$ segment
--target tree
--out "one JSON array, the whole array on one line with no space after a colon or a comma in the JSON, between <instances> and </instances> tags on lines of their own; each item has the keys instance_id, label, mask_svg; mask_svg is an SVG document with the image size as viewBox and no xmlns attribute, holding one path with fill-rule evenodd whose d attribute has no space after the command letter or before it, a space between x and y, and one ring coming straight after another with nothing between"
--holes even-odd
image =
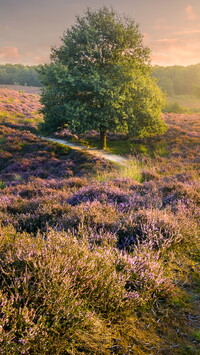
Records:
<instances>
[{"instance_id":1,"label":"tree","mask_svg":"<svg viewBox=\"0 0 200 355\"><path fill-rule=\"evenodd\" d=\"M106 134L107 130L126 132L133 136L146 136L163 132L165 126L161 118L160 111L162 103L162 95L157 86L155 81L151 76L151 70L149 56L149 49L142 44L142 36L135 21L126 17L119 16L112 10L105 7L95 12L88 9L83 17L77 17L76 24L63 33L62 44L59 48L52 48L51 64L40 67L40 79L43 85L42 96L44 119L43 129L50 132L65 126L76 133L83 132L93 129L100 132L101 149L106 147Z\"/></svg>"}]
</instances>

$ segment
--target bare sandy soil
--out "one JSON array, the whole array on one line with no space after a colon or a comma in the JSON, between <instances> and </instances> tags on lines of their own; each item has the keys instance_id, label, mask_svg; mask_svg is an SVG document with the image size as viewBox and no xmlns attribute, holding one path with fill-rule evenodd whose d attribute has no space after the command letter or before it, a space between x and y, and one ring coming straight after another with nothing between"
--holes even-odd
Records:
<instances>
[{"instance_id":1,"label":"bare sandy soil","mask_svg":"<svg viewBox=\"0 0 200 355\"><path fill-rule=\"evenodd\" d=\"M42 138L53 142L62 144L70 147L77 150L81 150L85 151L90 154L106 159L106 160L122 164L126 164L128 160L127 158L117 155L107 153L102 150L99 150L95 148L87 148L87 146L82 145L67 141L67 140L58 139L54 138L46 137L40 137Z\"/></svg>"}]
</instances>

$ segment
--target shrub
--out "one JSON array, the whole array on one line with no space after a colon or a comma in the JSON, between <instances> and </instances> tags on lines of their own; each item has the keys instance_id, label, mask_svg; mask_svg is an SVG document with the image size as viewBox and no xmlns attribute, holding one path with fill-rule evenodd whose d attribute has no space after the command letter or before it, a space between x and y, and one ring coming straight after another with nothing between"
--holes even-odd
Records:
<instances>
[{"instance_id":1,"label":"shrub","mask_svg":"<svg viewBox=\"0 0 200 355\"><path fill-rule=\"evenodd\" d=\"M150 243L152 248L156 250L168 249L173 245L181 242L183 238L181 233L181 229L179 221L173 214L168 211L150 210L141 210L136 213L131 213L128 217L126 216L124 220L122 218L121 225L117 231L118 241L117 245L121 249L125 249L128 251L134 250L138 243L144 244L146 243Z\"/></svg>"},{"instance_id":2,"label":"shrub","mask_svg":"<svg viewBox=\"0 0 200 355\"><path fill-rule=\"evenodd\" d=\"M94 184L93 182L93 186L89 187L85 187L83 188L67 200L68 203L74 206L80 204L80 203L91 202L96 200L103 203L108 202L106 203L118 204L128 202L130 198L129 195L119 188L102 184Z\"/></svg>"},{"instance_id":3,"label":"shrub","mask_svg":"<svg viewBox=\"0 0 200 355\"><path fill-rule=\"evenodd\" d=\"M111 251L98 249L92 252L86 242L78 243L75 237L50 233L45 241L39 237L34 240L25 235L18 236L11 231L9 237L2 239L0 244L1 276L0 280L1 286L1 326L2 348L5 353L19 353L26 352L50 354L54 351L58 354L78 348L81 341L80 337L83 332L87 331L86 344L82 344L82 352L86 345L87 351L92 353L93 341L91 340L92 334L96 333L96 349L100 341L99 335L105 332L104 336L112 345L109 327L104 324L103 317L112 318L113 312L122 308L124 303L124 281L115 270L114 259Z\"/></svg>"},{"instance_id":4,"label":"shrub","mask_svg":"<svg viewBox=\"0 0 200 355\"><path fill-rule=\"evenodd\" d=\"M134 256L128 258L127 263L128 278L126 284L126 288L131 297L133 292L133 297L135 297L135 292L139 293L138 294L139 301L144 304L149 302L149 300L152 305L152 299L155 303L159 300L167 299L172 295L174 287L172 282L167 274L164 270L162 258L161 259L159 253L156 253L151 249L149 244L146 246L145 244L143 247L139 246L135 248Z\"/></svg>"}]
</instances>

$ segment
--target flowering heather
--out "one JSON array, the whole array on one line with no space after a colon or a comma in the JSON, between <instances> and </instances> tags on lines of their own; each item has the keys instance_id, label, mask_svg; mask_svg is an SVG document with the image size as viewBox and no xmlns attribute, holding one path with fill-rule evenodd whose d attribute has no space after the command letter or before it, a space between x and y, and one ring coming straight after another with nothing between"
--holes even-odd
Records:
<instances>
[{"instance_id":1,"label":"flowering heather","mask_svg":"<svg viewBox=\"0 0 200 355\"><path fill-rule=\"evenodd\" d=\"M138 163L131 166L141 170L139 183L127 169L122 170L100 159L79 151L75 151L63 146L41 140L28 130L21 130L2 124L0 128L0 332L1 350L3 354L43 354L74 355L87 354L91 355L132 354L138 355L159 354L198 354L198 336L199 316L197 304L199 287L198 269L200 197L199 177L197 173L196 137L189 137L183 150L183 135L179 128L169 130L168 135L172 150L169 156L159 156L155 159L144 155L138 155ZM174 156L176 150L180 153L179 157ZM172 143L176 134L178 139Z\"/></svg>"},{"instance_id":2,"label":"flowering heather","mask_svg":"<svg viewBox=\"0 0 200 355\"><path fill-rule=\"evenodd\" d=\"M24 115L24 117L28 117L32 115L33 113L38 111L41 109L41 105L39 101L39 95L33 94L23 93L11 90L4 89L0 89L0 111L6 111Z\"/></svg>"},{"instance_id":3,"label":"flowering heather","mask_svg":"<svg viewBox=\"0 0 200 355\"><path fill-rule=\"evenodd\" d=\"M164 115L165 121L166 119L167 124L174 125L181 128L184 132L191 136L198 137L200 137L200 114L179 114L165 113Z\"/></svg>"},{"instance_id":4,"label":"flowering heather","mask_svg":"<svg viewBox=\"0 0 200 355\"><path fill-rule=\"evenodd\" d=\"M38 123L42 121L42 116L39 112L41 108L40 100L40 96L36 94L31 94L12 90L4 89L0 88L0 123L1 123L15 127L26 127L29 129L36 129Z\"/></svg>"},{"instance_id":5,"label":"flowering heather","mask_svg":"<svg viewBox=\"0 0 200 355\"><path fill-rule=\"evenodd\" d=\"M119 204L128 202L130 198L128 193L123 192L125 191L120 190L120 188L111 186L107 186L103 184L99 184L99 187L96 183L92 185L94 186L86 187L85 187L79 191L66 201L72 205L76 205L81 203L90 202L97 200L103 203Z\"/></svg>"}]
</instances>

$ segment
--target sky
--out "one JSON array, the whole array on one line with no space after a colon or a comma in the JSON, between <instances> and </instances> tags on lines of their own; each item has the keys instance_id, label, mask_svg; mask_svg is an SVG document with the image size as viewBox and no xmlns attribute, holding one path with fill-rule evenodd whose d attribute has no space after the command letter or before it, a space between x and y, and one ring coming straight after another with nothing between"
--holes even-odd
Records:
<instances>
[{"instance_id":1,"label":"sky","mask_svg":"<svg viewBox=\"0 0 200 355\"><path fill-rule=\"evenodd\" d=\"M143 35L144 44L150 48L152 65L160 65L164 66L177 65L188 65L200 63L200 0L0 0L0 64L10 63L15 64L35 65L49 62L49 58L52 46L59 46L61 43L60 38L65 30L70 27L75 23L77 15L82 16L88 7L95 10L103 6L111 6L116 12L130 16L139 24L140 31Z\"/></svg>"}]
</instances>

